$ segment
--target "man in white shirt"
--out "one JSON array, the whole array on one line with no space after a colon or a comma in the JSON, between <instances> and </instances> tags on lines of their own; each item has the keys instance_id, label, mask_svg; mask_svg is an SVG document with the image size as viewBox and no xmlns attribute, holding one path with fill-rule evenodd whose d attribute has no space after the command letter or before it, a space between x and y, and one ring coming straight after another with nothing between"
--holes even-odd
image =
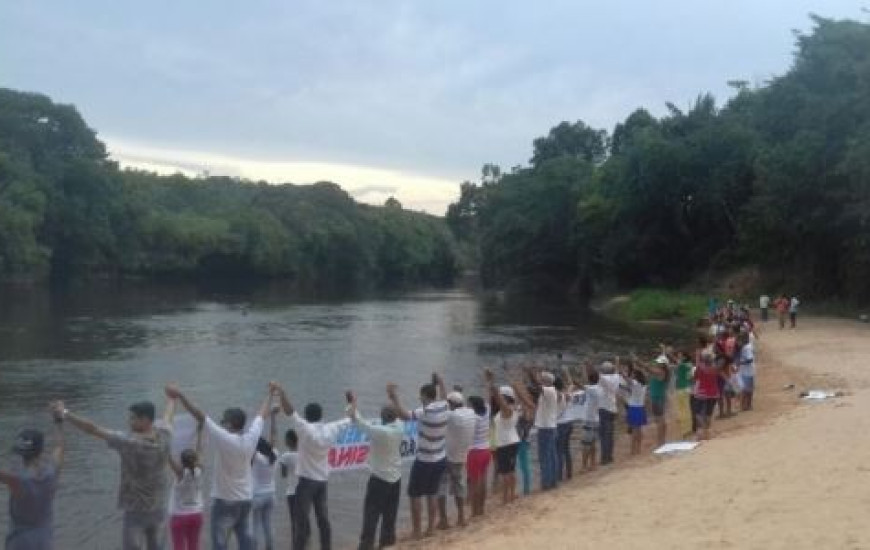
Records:
<instances>
[{"instance_id":1,"label":"man in white shirt","mask_svg":"<svg viewBox=\"0 0 870 550\"><path fill-rule=\"evenodd\" d=\"M606 465L613 462L614 440L614 426L617 413L617 401L616 396L623 378L616 371L615 365L609 361L604 361L599 370L599 380L598 385L601 389L599 404L599 431L601 452L600 465Z\"/></svg>"},{"instance_id":2,"label":"man in white shirt","mask_svg":"<svg viewBox=\"0 0 870 550\"><path fill-rule=\"evenodd\" d=\"M172 384L165 388L167 396L178 399L196 421L203 425L208 436L208 445L215 457L212 478L211 538L213 550L224 550L228 548L230 533L234 531L240 550L252 550L254 546L250 525L250 517L253 495L252 460L266 417L270 412L271 392L265 399L258 414L245 430L246 414L242 409L231 408L224 411L220 424L216 423L191 402L181 390Z\"/></svg>"},{"instance_id":3,"label":"man in white shirt","mask_svg":"<svg viewBox=\"0 0 870 550\"><path fill-rule=\"evenodd\" d=\"M408 492L411 503L412 527L412 538L417 539L422 538L422 498L426 497L428 522L426 534L430 535L434 533L436 517L436 498L446 464L446 429L449 412L447 403L444 399L445 395L444 382L437 373L433 375L432 383L424 384L420 389L420 398L422 406L410 412L402 406L399 400L395 385L389 387L391 401L401 419L418 421L418 436L416 444L416 457L411 469Z\"/></svg>"},{"instance_id":4,"label":"man in white shirt","mask_svg":"<svg viewBox=\"0 0 870 550\"><path fill-rule=\"evenodd\" d=\"M555 376L550 372L544 371L537 374L536 381L540 387L540 394L538 398L535 417L535 426L538 431L538 455L540 468L541 490L549 490L555 488L557 483L556 430L556 424L558 413L558 392L554 386Z\"/></svg>"},{"instance_id":5,"label":"man in white shirt","mask_svg":"<svg viewBox=\"0 0 870 550\"><path fill-rule=\"evenodd\" d=\"M296 500L296 519L297 523L294 527L292 549L297 550L305 550L310 536L310 512L313 507L320 535L321 550L331 550L331 527L328 516L328 496L327 485L330 468L328 460L329 449L334 445L343 428L351 422L348 418L328 423L322 422L323 410L319 403L310 403L305 406L303 419L295 410L281 385L273 381L270 385L274 394L279 397L283 410L290 418L291 427L296 431L298 439L298 448Z\"/></svg>"},{"instance_id":6,"label":"man in white shirt","mask_svg":"<svg viewBox=\"0 0 870 550\"><path fill-rule=\"evenodd\" d=\"M395 408L391 405L385 405L381 410L381 424L375 424L359 416L355 399L349 411L349 416L361 431L366 434L370 441L369 462L371 473L367 486L364 503L363 526L358 550L373 550L375 546L375 535L380 521L380 535L377 549L392 546L396 543L396 521L401 495L401 446L404 435L404 423L398 419Z\"/></svg>"},{"instance_id":7,"label":"man in white shirt","mask_svg":"<svg viewBox=\"0 0 870 550\"><path fill-rule=\"evenodd\" d=\"M467 497L467 482L466 463L469 450L473 442L477 416L473 410L465 406L464 396L458 391L453 391L447 395L447 401L450 411L446 432L446 445L447 465L442 480L438 499L439 511L439 529L446 529L450 527L447 516L446 503L448 493L454 496L458 514L458 525L463 528L466 524L464 510L464 504Z\"/></svg>"},{"instance_id":8,"label":"man in white shirt","mask_svg":"<svg viewBox=\"0 0 870 550\"><path fill-rule=\"evenodd\" d=\"M766 293L760 297L759 302L760 309L761 313L761 319L764 323L768 321L768 314L770 303L770 298Z\"/></svg>"}]
</instances>

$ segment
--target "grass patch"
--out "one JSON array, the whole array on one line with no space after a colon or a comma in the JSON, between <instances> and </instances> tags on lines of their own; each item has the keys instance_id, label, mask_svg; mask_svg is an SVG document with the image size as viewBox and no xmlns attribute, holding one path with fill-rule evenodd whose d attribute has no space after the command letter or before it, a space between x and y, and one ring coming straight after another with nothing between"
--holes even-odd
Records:
<instances>
[{"instance_id":1,"label":"grass patch","mask_svg":"<svg viewBox=\"0 0 870 550\"><path fill-rule=\"evenodd\" d=\"M618 317L631 321L666 320L684 320L693 322L705 315L707 307L707 298L700 295L668 290L652 289L639 289L632 292L627 299L615 304L615 312Z\"/></svg>"}]
</instances>

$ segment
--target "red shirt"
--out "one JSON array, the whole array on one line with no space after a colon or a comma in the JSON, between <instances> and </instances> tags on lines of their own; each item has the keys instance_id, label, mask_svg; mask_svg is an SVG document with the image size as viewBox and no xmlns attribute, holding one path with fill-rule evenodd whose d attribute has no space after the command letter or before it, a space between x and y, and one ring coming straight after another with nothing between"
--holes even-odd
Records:
<instances>
[{"instance_id":1,"label":"red shirt","mask_svg":"<svg viewBox=\"0 0 870 550\"><path fill-rule=\"evenodd\" d=\"M720 395L719 390L719 372L716 367L702 363L699 364L695 371L695 394L697 398L706 399L718 399Z\"/></svg>"}]
</instances>

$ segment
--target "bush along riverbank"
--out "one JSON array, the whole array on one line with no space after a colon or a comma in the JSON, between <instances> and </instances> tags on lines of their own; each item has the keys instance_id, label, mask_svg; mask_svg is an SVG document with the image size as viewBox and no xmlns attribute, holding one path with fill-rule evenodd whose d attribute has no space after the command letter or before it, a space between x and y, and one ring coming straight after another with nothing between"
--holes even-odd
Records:
<instances>
[{"instance_id":1,"label":"bush along riverbank","mask_svg":"<svg viewBox=\"0 0 870 550\"><path fill-rule=\"evenodd\" d=\"M648 322L663 321L689 325L694 323L705 314L707 303L707 298L701 295L673 290L648 288L634 290L629 294L617 296L609 299L601 307L601 311L606 315L623 321L634 322Z\"/></svg>"}]
</instances>

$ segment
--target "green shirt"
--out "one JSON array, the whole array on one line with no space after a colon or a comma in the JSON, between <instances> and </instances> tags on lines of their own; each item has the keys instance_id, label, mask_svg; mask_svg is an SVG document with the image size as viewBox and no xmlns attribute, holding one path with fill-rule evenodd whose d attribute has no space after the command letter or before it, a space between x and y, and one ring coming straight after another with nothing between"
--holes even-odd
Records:
<instances>
[{"instance_id":1,"label":"green shirt","mask_svg":"<svg viewBox=\"0 0 870 550\"><path fill-rule=\"evenodd\" d=\"M650 399L651 401L662 402L666 399L668 376L663 379L659 379L655 377L651 376L649 380L649 387L648 385Z\"/></svg>"},{"instance_id":2,"label":"green shirt","mask_svg":"<svg viewBox=\"0 0 870 550\"><path fill-rule=\"evenodd\" d=\"M676 390L685 390L690 388L691 384L691 377L690 377L692 366L688 361L683 361L676 367L676 373L675 386Z\"/></svg>"}]
</instances>

